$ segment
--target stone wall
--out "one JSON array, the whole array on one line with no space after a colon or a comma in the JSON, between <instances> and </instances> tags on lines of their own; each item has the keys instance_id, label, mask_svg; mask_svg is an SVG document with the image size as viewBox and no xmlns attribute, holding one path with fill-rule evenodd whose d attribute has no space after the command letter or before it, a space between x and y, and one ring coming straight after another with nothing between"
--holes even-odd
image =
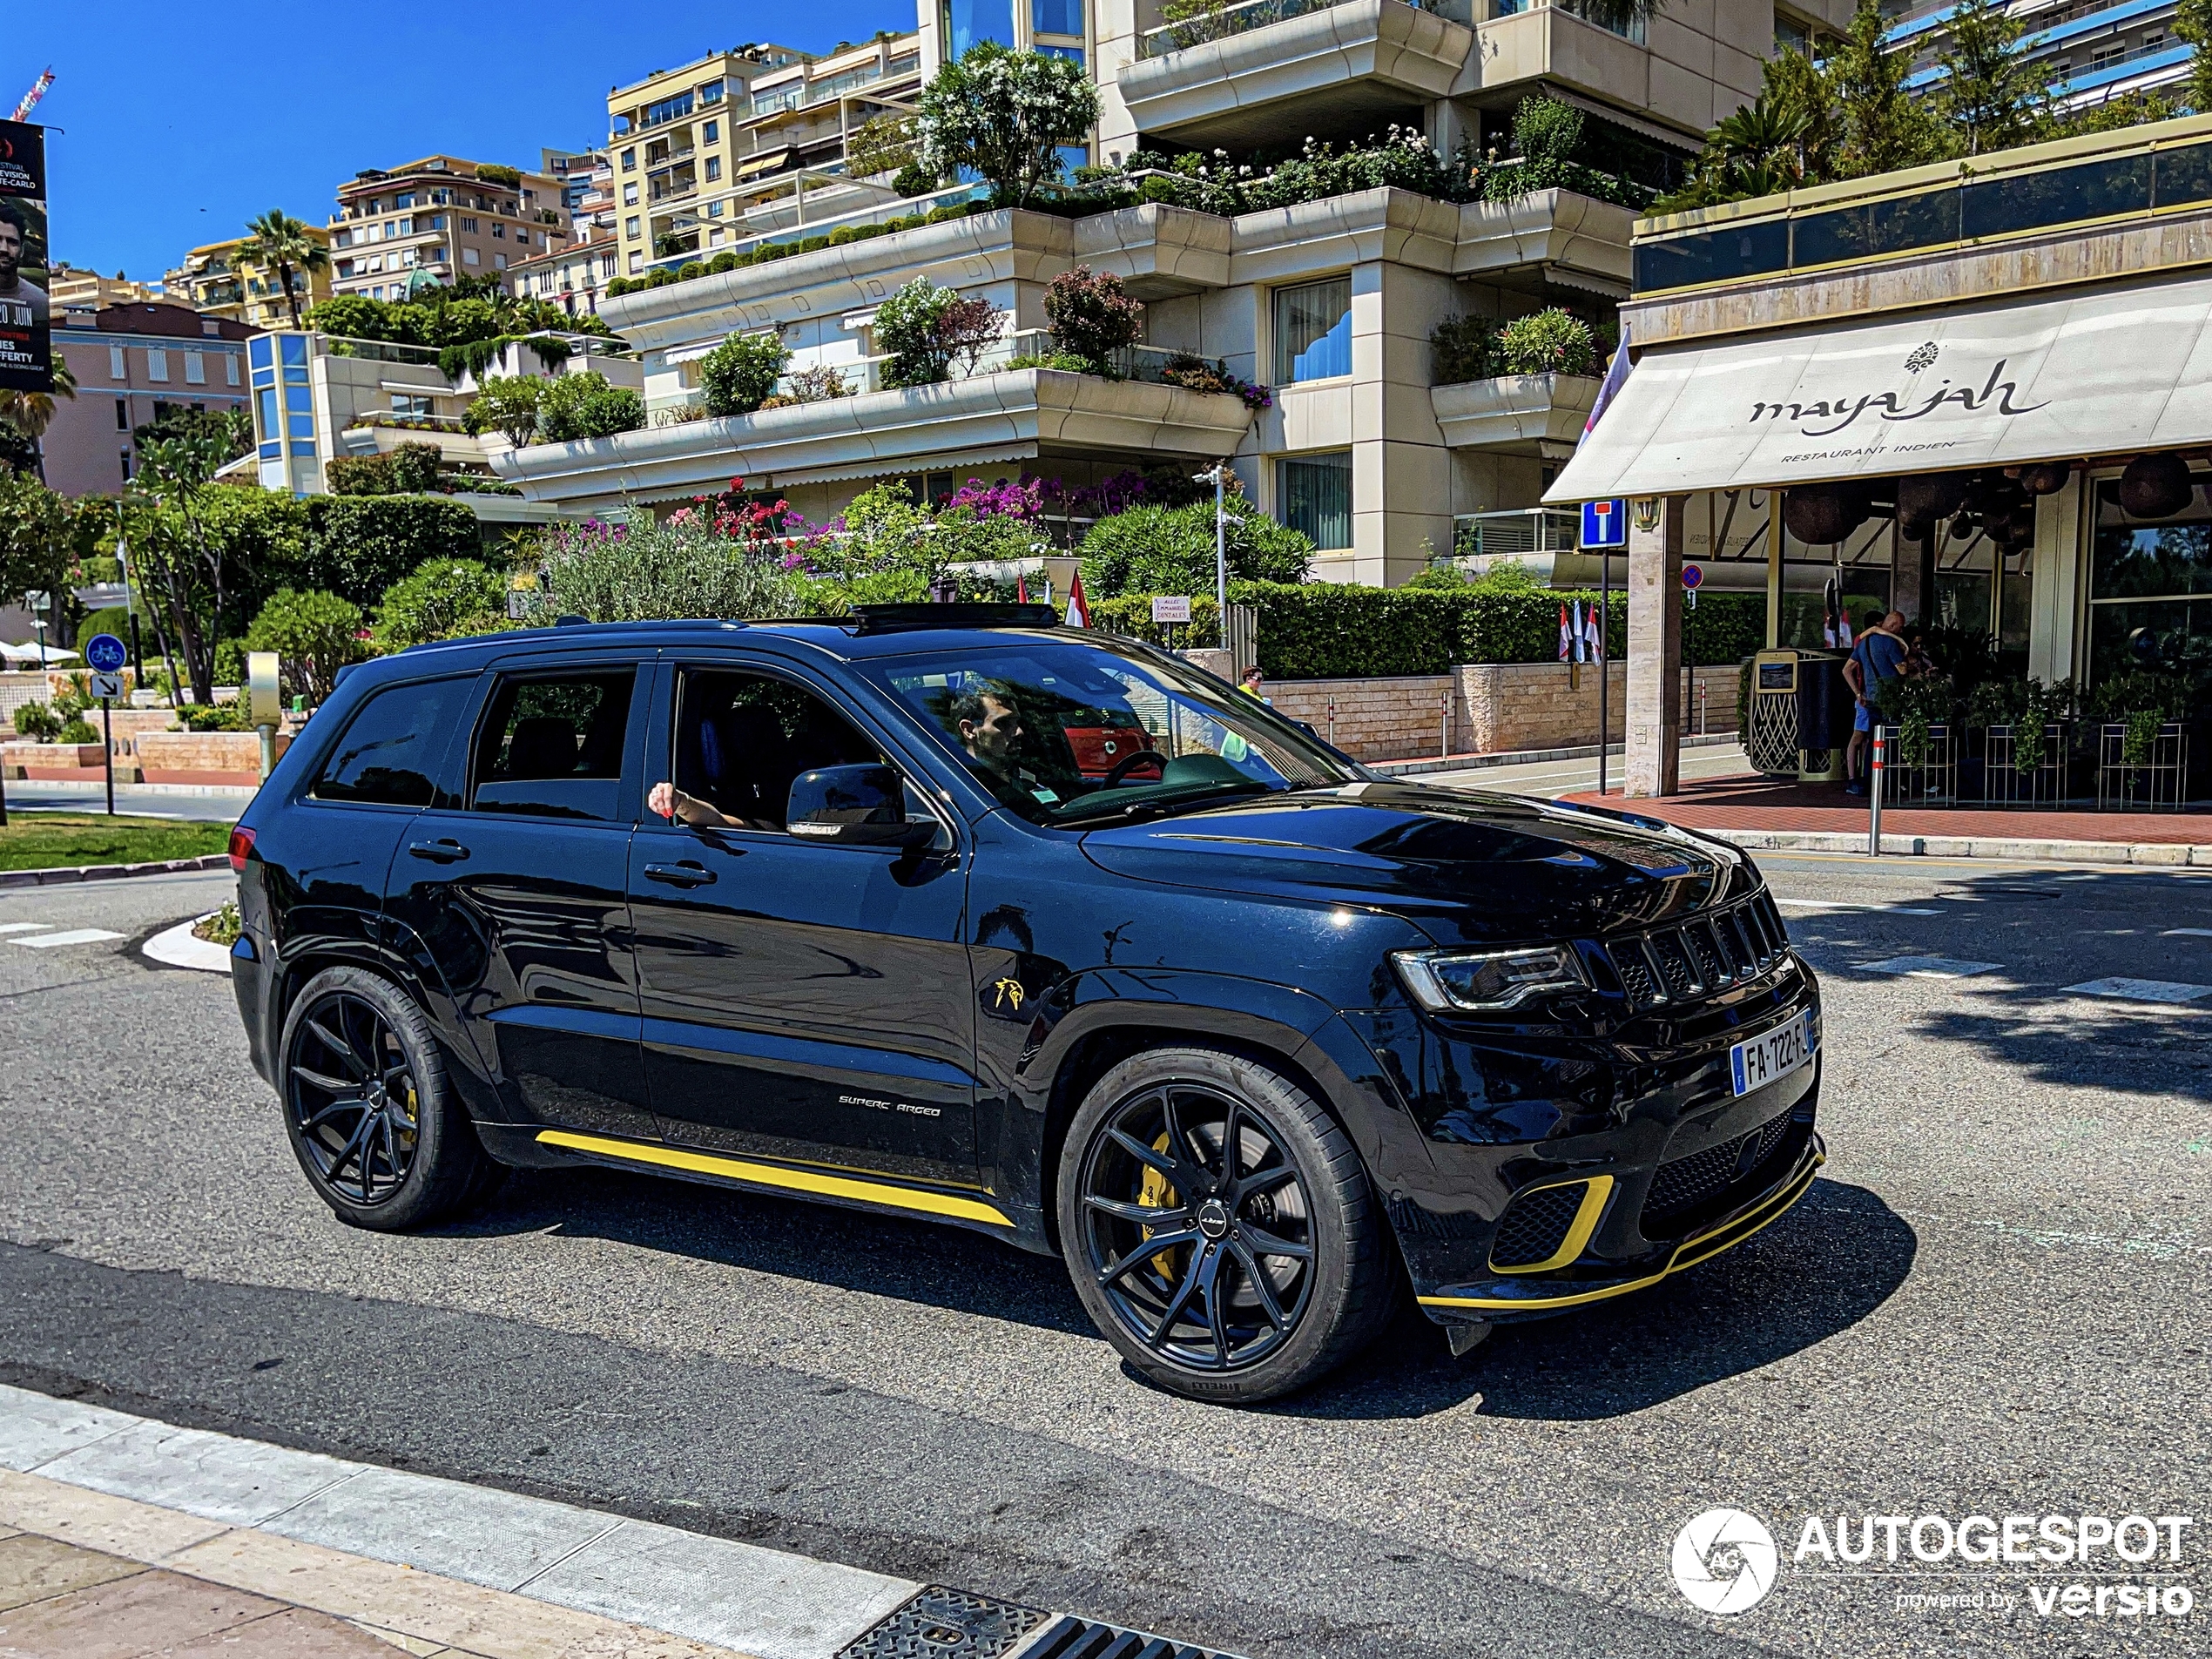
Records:
<instances>
[{"instance_id":1,"label":"stone wall","mask_svg":"<svg viewBox=\"0 0 2212 1659\"><path fill-rule=\"evenodd\" d=\"M260 738L257 732L162 732L144 733L137 738L137 754L143 779L149 783L197 784L257 784L260 780ZM280 729L275 735L275 753L280 759L291 741L291 733Z\"/></svg>"},{"instance_id":2,"label":"stone wall","mask_svg":"<svg viewBox=\"0 0 2212 1659\"><path fill-rule=\"evenodd\" d=\"M1265 685L1264 694L1278 711L1304 723L1356 759L1375 761L1551 749L1596 744L1598 723L1598 670L1588 664L1572 677L1567 664L1466 664L1446 675L1353 679L1281 680ZM1699 691L1703 692L1703 729L1716 733L1737 729L1738 669L1731 665L1684 671L1683 731L1699 731ZM1625 732L1625 663L1609 664L1609 737L1620 742Z\"/></svg>"}]
</instances>

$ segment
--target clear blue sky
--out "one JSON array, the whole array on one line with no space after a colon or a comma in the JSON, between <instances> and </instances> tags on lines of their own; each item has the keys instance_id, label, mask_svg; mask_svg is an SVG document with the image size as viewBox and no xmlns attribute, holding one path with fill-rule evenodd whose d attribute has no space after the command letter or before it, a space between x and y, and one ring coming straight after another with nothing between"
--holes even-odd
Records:
<instances>
[{"instance_id":1,"label":"clear blue sky","mask_svg":"<svg viewBox=\"0 0 2212 1659\"><path fill-rule=\"evenodd\" d=\"M359 170L435 152L529 166L542 147L580 147L604 140L607 89L751 39L819 51L882 30L914 27L914 0L813 0L799 7L651 0L647 3L414 4L374 7L293 4L240 11L130 0L84 10L47 0L6 0L9 21L0 30L0 119L49 64L58 78L32 118L64 130L49 133L52 237L56 256L79 266L155 281L192 246L239 233L247 219L274 206L318 225L327 221L336 185Z\"/></svg>"}]
</instances>

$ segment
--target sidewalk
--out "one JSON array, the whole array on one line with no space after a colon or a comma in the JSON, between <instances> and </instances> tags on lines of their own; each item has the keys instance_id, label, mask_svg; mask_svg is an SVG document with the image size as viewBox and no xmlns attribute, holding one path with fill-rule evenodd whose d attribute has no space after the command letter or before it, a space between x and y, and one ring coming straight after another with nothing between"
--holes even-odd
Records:
<instances>
[{"instance_id":1,"label":"sidewalk","mask_svg":"<svg viewBox=\"0 0 2212 1659\"><path fill-rule=\"evenodd\" d=\"M2212 812L2142 813L1885 806L1882 817L1884 853L2212 867ZM1751 849L1866 853L1869 835L1868 803L1833 786L1809 785L1747 773L1685 780L1677 794L1628 801L1615 791L1602 799L1588 789L1561 796L1567 800L1649 814L1682 826L1709 831Z\"/></svg>"},{"instance_id":2,"label":"sidewalk","mask_svg":"<svg viewBox=\"0 0 2212 1659\"><path fill-rule=\"evenodd\" d=\"M0 1385L0 1655L10 1659L151 1659L153 1655L262 1659L388 1659L394 1651L470 1659L893 1659L925 1653L977 1659L1065 1659L1106 1653L1217 1659L1223 1656L1069 1615L552 1501L172 1425Z\"/></svg>"}]
</instances>

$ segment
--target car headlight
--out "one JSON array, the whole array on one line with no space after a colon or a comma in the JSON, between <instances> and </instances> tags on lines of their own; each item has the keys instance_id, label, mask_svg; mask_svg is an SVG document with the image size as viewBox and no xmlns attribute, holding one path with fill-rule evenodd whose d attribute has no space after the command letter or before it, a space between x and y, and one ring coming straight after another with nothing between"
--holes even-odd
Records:
<instances>
[{"instance_id":1,"label":"car headlight","mask_svg":"<svg viewBox=\"0 0 2212 1659\"><path fill-rule=\"evenodd\" d=\"M1584 990L1589 985L1577 954L1568 946L1550 946L1494 952L1474 952L1445 949L1393 952L1391 960L1408 993L1424 1008L1434 1011L1496 1011L1512 1008L1531 997L1547 993Z\"/></svg>"}]
</instances>

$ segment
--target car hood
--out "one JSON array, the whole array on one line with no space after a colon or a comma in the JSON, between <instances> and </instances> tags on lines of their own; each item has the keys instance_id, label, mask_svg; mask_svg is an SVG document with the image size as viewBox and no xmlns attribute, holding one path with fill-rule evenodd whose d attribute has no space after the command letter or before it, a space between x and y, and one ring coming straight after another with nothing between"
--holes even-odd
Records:
<instances>
[{"instance_id":1,"label":"car hood","mask_svg":"<svg viewBox=\"0 0 2212 1659\"><path fill-rule=\"evenodd\" d=\"M1083 839L1084 852L1103 868L1134 879L1213 891L1358 906L1401 915L1443 944L1578 936L1650 922L1750 893L1757 880L1749 860L1733 848L1648 818L1548 801L1386 781L1242 799L1157 820L1093 831Z\"/></svg>"}]
</instances>

